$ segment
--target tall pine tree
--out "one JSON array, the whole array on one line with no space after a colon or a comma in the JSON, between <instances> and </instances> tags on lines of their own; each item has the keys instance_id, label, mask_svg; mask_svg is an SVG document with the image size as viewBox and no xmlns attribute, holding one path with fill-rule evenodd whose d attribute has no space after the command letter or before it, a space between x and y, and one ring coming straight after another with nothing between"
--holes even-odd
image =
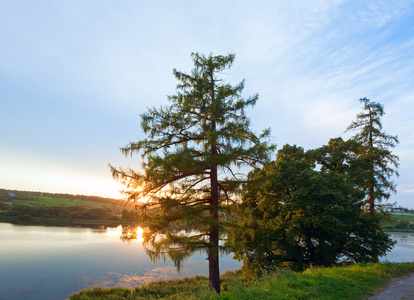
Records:
<instances>
[{"instance_id":1,"label":"tall pine tree","mask_svg":"<svg viewBox=\"0 0 414 300\"><path fill-rule=\"evenodd\" d=\"M365 158L366 164L365 168L366 172L366 176L365 180L360 180L361 187L365 191L367 208L371 216L375 214L377 205L384 200L389 200L391 192L396 192L396 185L391 179L393 175L398 176L398 162L399 158L391 152L390 148L394 148L399 142L397 136L390 135L383 131L381 118L385 113L383 106L366 98L359 99L364 105L363 110L351 124L346 131L356 131L357 133L353 138L362 144L364 149L362 155Z\"/></svg>"},{"instance_id":2,"label":"tall pine tree","mask_svg":"<svg viewBox=\"0 0 414 300\"><path fill-rule=\"evenodd\" d=\"M143 158L142 171L111 167L114 176L120 180L129 188L127 193L130 200L145 200L137 206L141 216L148 227L144 236L145 240L151 247L148 252L154 260L167 255L179 266L183 260L195 251L205 251L208 257L210 286L220 293L219 260L219 249L223 247L219 242L220 238L224 237L231 220L230 214L234 206L238 204L238 189L247 177L240 172L240 168L248 166L253 167L266 161L274 146L266 142L270 132L266 130L259 136L250 130L250 123L245 113L247 107L255 105L258 95L244 99L240 96L244 88L244 81L235 86L229 84L219 76L232 66L235 55L215 56L192 53L194 68L190 75L174 69L173 73L179 82L176 94L169 97L171 105L157 109L153 108L143 115L141 127L149 137L121 149L126 156L139 151Z\"/></svg>"}]
</instances>

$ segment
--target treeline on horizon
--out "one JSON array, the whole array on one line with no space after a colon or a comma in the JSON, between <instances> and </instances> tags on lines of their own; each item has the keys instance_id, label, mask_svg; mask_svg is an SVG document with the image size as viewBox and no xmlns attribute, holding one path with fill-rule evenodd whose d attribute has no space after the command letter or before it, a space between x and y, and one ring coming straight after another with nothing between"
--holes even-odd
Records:
<instances>
[{"instance_id":1,"label":"treeline on horizon","mask_svg":"<svg viewBox=\"0 0 414 300\"><path fill-rule=\"evenodd\" d=\"M22 199L28 199L32 196L44 196L56 198L62 198L78 200L86 201L103 203L112 204L117 204L120 200L112 198L90 195L73 194L65 193L52 193L48 192L30 191L15 190L5 189L0 189L0 198L9 198L8 193L12 193Z\"/></svg>"}]
</instances>

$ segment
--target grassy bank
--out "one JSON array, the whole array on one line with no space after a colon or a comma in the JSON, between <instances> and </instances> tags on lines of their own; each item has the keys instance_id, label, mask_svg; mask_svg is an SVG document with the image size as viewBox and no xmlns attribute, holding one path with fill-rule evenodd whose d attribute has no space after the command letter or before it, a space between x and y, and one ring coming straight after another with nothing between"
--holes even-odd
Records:
<instances>
[{"instance_id":1,"label":"grassy bank","mask_svg":"<svg viewBox=\"0 0 414 300\"><path fill-rule=\"evenodd\" d=\"M391 221L389 222L383 223L383 228L385 231L404 232L414 232L414 215L412 214L391 214Z\"/></svg>"},{"instance_id":2,"label":"grassy bank","mask_svg":"<svg viewBox=\"0 0 414 300\"><path fill-rule=\"evenodd\" d=\"M367 299L382 287L386 286L392 278L398 277L414 271L414 263L387 263L383 264L355 265L328 268L317 268L309 269L302 273L287 271L278 272L256 282L248 284L244 281L240 271L223 274L222 279L222 292L219 296L209 291L207 278L198 276L184 279L153 282L131 290L124 288L97 288L84 290L70 296L70 300L101 299L333 299Z\"/></svg>"}]
</instances>

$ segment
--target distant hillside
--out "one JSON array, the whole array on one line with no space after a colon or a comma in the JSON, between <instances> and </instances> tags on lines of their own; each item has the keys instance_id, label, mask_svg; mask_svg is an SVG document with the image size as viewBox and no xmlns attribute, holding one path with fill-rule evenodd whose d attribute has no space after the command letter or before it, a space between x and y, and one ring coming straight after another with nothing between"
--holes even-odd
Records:
<instances>
[{"instance_id":1,"label":"distant hillside","mask_svg":"<svg viewBox=\"0 0 414 300\"><path fill-rule=\"evenodd\" d=\"M10 198L9 194L14 194L16 199L23 200L29 200L38 197L62 198L72 200L78 200L91 202L95 202L103 204L115 205L119 205L121 201L117 199L102 197L97 196L77 195L70 194L54 193L43 192L23 191L4 189L0 189L0 199Z\"/></svg>"},{"instance_id":2,"label":"distant hillside","mask_svg":"<svg viewBox=\"0 0 414 300\"><path fill-rule=\"evenodd\" d=\"M133 224L137 222L135 211L129 207L125 201L109 198L92 196L38 192L0 189L0 222L7 222L16 224L45 225L61 225L65 226L82 225L106 225Z\"/></svg>"}]
</instances>

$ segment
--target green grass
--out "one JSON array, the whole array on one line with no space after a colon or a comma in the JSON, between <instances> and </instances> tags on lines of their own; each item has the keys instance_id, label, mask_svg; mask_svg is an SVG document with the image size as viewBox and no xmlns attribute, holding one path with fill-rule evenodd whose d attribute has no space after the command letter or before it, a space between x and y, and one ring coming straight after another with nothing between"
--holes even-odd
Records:
<instances>
[{"instance_id":1,"label":"green grass","mask_svg":"<svg viewBox=\"0 0 414 300\"><path fill-rule=\"evenodd\" d=\"M379 289L389 283L392 278L401 276L414 271L414 263L387 263L383 264L355 265L327 268L313 268L300 273L288 271L278 272L256 282L247 285L243 279L240 271L222 274L222 293L217 295L209 290L207 278L199 276L184 279L153 282L131 290L124 288L95 288L81 291L76 294L71 295L70 300L103 299L195 299L199 300L206 299L241 299L330 299L335 300L340 299L349 300L367 299Z\"/></svg>"},{"instance_id":2,"label":"green grass","mask_svg":"<svg viewBox=\"0 0 414 300\"><path fill-rule=\"evenodd\" d=\"M63 198L59 198L43 196L31 196L26 199L11 199L11 203L15 205L19 205L40 206L60 206L64 207L77 206L81 206L87 208L99 208L105 205L97 202L93 202L80 200L76 200Z\"/></svg>"},{"instance_id":3,"label":"green grass","mask_svg":"<svg viewBox=\"0 0 414 300\"><path fill-rule=\"evenodd\" d=\"M391 217L391 219L398 221L409 221L414 222L414 215L408 214L392 214Z\"/></svg>"},{"instance_id":4,"label":"green grass","mask_svg":"<svg viewBox=\"0 0 414 300\"><path fill-rule=\"evenodd\" d=\"M414 232L414 215L408 214L392 214L391 217L390 215L391 219L389 222L383 222L382 226L385 231L404 232ZM404 224L401 223L406 223Z\"/></svg>"}]
</instances>

